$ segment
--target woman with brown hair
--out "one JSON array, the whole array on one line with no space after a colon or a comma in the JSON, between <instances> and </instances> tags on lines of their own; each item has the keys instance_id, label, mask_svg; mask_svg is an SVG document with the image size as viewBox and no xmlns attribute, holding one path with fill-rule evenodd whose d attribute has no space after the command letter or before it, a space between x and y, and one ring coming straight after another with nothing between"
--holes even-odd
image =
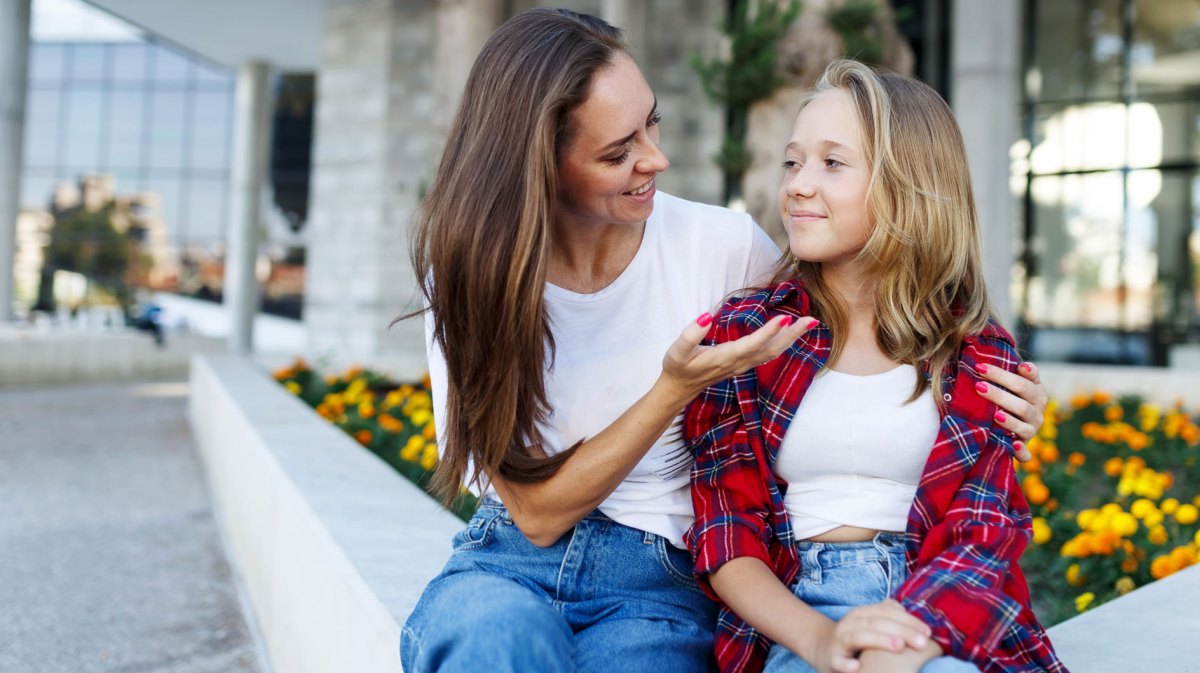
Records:
<instances>
[{"instance_id":1,"label":"woman with brown hair","mask_svg":"<svg viewBox=\"0 0 1200 673\"><path fill-rule=\"evenodd\" d=\"M776 357L808 328L810 320L780 317L734 343L700 347L712 321L708 311L730 292L764 280L779 252L748 216L658 193L654 178L669 165L658 146L657 100L625 49L618 30L594 17L554 9L535 9L512 18L491 37L474 64L434 182L416 219L412 256L428 307L429 357L442 460L433 479L444 498L456 497L465 482L483 497L479 512L454 541L454 553L441 574L431 582L401 633L401 656L405 671L710 671L716 606L697 589L682 538L693 517L687 479L692 457L680 440L677 419L686 403L707 385ZM1003 371L994 381L1020 393L1035 405L995 388L1016 411L1010 427L1028 438L1039 421L1045 391Z\"/></svg>"}]
</instances>

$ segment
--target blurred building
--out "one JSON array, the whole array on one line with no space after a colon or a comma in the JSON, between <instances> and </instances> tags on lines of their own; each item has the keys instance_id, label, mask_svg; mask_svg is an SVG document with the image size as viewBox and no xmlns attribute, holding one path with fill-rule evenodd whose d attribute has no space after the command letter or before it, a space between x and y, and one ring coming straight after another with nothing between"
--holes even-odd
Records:
<instances>
[{"instance_id":1,"label":"blurred building","mask_svg":"<svg viewBox=\"0 0 1200 673\"><path fill-rule=\"evenodd\" d=\"M687 59L694 54L712 57L725 48L717 27L731 0L560 0L210 0L201 4L182 0L88 0L146 35L128 44L34 43L26 118L26 199L80 167L111 172L120 191L161 193L168 240L181 249L255 250L233 266L251 269L261 228L304 232L304 262L305 321L310 351L345 358L390 358L423 366L421 326L412 320L387 330L390 318L413 307L414 283L405 252L406 225L429 181L469 66L482 42L507 16L538 4L560 5L602 16L623 27L664 113L663 142L673 165L659 180L663 190L710 203L722 200L722 177L712 162L725 121L723 111L706 101ZM945 95L956 110L967 142L982 220L988 279L997 307L1040 360L1166 365L1200 344L1200 176L1200 4L1194 0L892 0L897 36L909 55L901 61ZM843 0L807 0L787 57L796 72L818 71L840 48L824 17ZM275 148L260 162L255 149L306 125L312 124L312 155ZM261 266L239 278L276 278L295 287L296 271ZM268 93L275 118L263 120L255 95ZM293 87L279 73L310 77ZM0 0L3 9L23 0Z\"/></svg>"}]
</instances>

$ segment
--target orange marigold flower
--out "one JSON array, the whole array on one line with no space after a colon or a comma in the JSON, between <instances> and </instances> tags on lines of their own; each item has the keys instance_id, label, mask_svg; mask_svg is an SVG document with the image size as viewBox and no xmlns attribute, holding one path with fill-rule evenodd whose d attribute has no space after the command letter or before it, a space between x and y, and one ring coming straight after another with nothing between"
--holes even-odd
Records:
<instances>
[{"instance_id":1,"label":"orange marigold flower","mask_svg":"<svg viewBox=\"0 0 1200 673\"><path fill-rule=\"evenodd\" d=\"M1081 409L1087 406L1091 401L1088 395L1082 394L1077 394L1072 397L1070 402L1072 407L1075 409Z\"/></svg>"},{"instance_id":2,"label":"orange marigold flower","mask_svg":"<svg viewBox=\"0 0 1200 673\"><path fill-rule=\"evenodd\" d=\"M1086 583L1087 579L1086 576L1082 575L1081 570L1078 564L1071 564L1066 571L1065 576L1068 583L1073 586L1081 586Z\"/></svg>"},{"instance_id":3,"label":"orange marigold flower","mask_svg":"<svg viewBox=\"0 0 1200 673\"><path fill-rule=\"evenodd\" d=\"M1092 399L1093 403L1102 406L1106 406L1112 403L1113 399L1112 395L1105 391L1099 390L1094 392Z\"/></svg>"},{"instance_id":4,"label":"orange marigold flower","mask_svg":"<svg viewBox=\"0 0 1200 673\"><path fill-rule=\"evenodd\" d=\"M1086 462L1086 455L1076 451L1069 454L1068 461L1071 466L1078 467L1083 466Z\"/></svg>"},{"instance_id":5,"label":"orange marigold flower","mask_svg":"<svg viewBox=\"0 0 1200 673\"><path fill-rule=\"evenodd\" d=\"M1111 477L1115 477L1120 476L1124 462L1120 457L1114 457L1108 459L1104 464L1104 470L1105 474Z\"/></svg>"},{"instance_id":6,"label":"orange marigold flower","mask_svg":"<svg viewBox=\"0 0 1200 673\"><path fill-rule=\"evenodd\" d=\"M1104 412L1105 419L1110 422L1120 421L1123 417L1124 411L1120 406L1113 405L1106 408Z\"/></svg>"},{"instance_id":7,"label":"orange marigold flower","mask_svg":"<svg viewBox=\"0 0 1200 673\"><path fill-rule=\"evenodd\" d=\"M1163 555L1157 557L1152 561L1150 570L1151 576L1155 579L1161 579L1166 577L1178 570L1169 555Z\"/></svg>"},{"instance_id":8,"label":"orange marigold flower","mask_svg":"<svg viewBox=\"0 0 1200 673\"><path fill-rule=\"evenodd\" d=\"M355 432L355 437L360 443L364 445L368 445L371 441L373 439L373 435L370 430L363 429Z\"/></svg>"},{"instance_id":9,"label":"orange marigold flower","mask_svg":"<svg viewBox=\"0 0 1200 673\"><path fill-rule=\"evenodd\" d=\"M1134 557L1128 555L1121 563L1121 571L1130 574L1136 573L1138 567L1138 560Z\"/></svg>"},{"instance_id":10,"label":"orange marigold flower","mask_svg":"<svg viewBox=\"0 0 1200 673\"><path fill-rule=\"evenodd\" d=\"M1054 463L1058 461L1060 456L1059 450L1055 444L1051 442L1048 442L1043 445L1040 456L1043 463Z\"/></svg>"},{"instance_id":11,"label":"orange marigold flower","mask_svg":"<svg viewBox=\"0 0 1200 673\"><path fill-rule=\"evenodd\" d=\"M1164 545L1168 540L1168 535L1166 529L1161 525L1157 525L1149 530L1148 538L1151 543L1157 545Z\"/></svg>"}]
</instances>

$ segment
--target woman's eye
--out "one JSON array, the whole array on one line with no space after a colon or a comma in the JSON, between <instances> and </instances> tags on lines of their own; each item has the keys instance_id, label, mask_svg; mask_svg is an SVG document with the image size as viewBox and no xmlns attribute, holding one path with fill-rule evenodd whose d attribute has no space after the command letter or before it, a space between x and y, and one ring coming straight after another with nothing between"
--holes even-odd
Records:
<instances>
[{"instance_id":1,"label":"woman's eye","mask_svg":"<svg viewBox=\"0 0 1200 673\"><path fill-rule=\"evenodd\" d=\"M646 127L652 127L657 125L662 121L662 116L660 112L656 111L650 116Z\"/></svg>"},{"instance_id":2,"label":"woman's eye","mask_svg":"<svg viewBox=\"0 0 1200 673\"><path fill-rule=\"evenodd\" d=\"M619 156L611 158L604 160L609 164L614 166L623 164L630 156L630 153L627 149L624 153Z\"/></svg>"}]
</instances>

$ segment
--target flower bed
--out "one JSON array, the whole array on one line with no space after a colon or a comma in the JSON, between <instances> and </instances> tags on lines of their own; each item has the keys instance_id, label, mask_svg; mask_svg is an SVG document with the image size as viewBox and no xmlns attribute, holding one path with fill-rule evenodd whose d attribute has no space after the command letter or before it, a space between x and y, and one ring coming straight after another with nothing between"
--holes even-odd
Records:
<instances>
[{"instance_id":1,"label":"flower bed","mask_svg":"<svg viewBox=\"0 0 1200 673\"><path fill-rule=\"evenodd\" d=\"M1104 391L1072 398L1068 409L1052 399L1044 425L1029 445L1035 459L1018 467L1018 476L1034 513L1034 539L1022 560L1040 619L1048 626L1194 564L1200 556L1200 425L1178 405L1167 410L1134 397L1114 398ZM372 371L354 368L341 375L321 376L300 359L291 366L275 372L276 380L412 481L425 488L438 459L428 379L416 384L396 384ZM476 500L466 490L451 509L465 521L475 509Z\"/></svg>"},{"instance_id":2,"label":"flower bed","mask_svg":"<svg viewBox=\"0 0 1200 673\"><path fill-rule=\"evenodd\" d=\"M1200 470L1197 466L1200 426L1178 404L1168 410L1135 397L1115 398L1106 392L1075 396L1067 409L1052 401L1043 427L1029 445L1035 459L1017 469L1034 514L1034 541L1023 558L1038 614L1048 626L1196 563L1200 549Z\"/></svg>"},{"instance_id":3,"label":"flower bed","mask_svg":"<svg viewBox=\"0 0 1200 673\"><path fill-rule=\"evenodd\" d=\"M319 415L333 423L417 485L426 488L438 460L438 456L428 376L417 384L397 384L378 373L355 367L340 375L322 376L299 358L290 366L274 372L273 376L289 391L314 408ZM469 519L477 504L475 499L465 488L449 509L465 521Z\"/></svg>"}]
</instances>

